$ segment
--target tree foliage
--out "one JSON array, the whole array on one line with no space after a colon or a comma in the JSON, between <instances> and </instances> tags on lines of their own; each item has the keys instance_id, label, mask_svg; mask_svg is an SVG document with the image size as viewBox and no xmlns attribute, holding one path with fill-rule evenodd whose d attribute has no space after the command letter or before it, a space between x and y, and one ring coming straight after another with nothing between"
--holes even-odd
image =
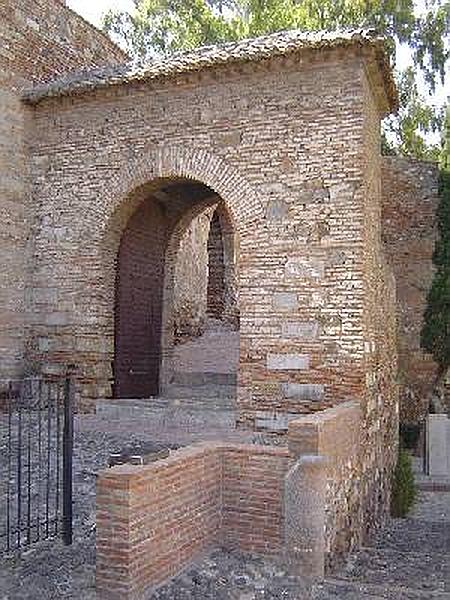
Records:
<instances>
[{"instance_id":1,"label":"tree foliage","mask_svg":"<svg viewBox=\"0 0 450 600\"><path fill-rule=\"evenodd\" d=\"M419 15L415 14L414 0L134 0L134 10L130 12L109 12L104 19L104 29L123 43L134 58L145 60L204 45L251 37L286 29L297 28L305 31L322 29L333 30L350 27L373 27L387 36L390 55L395 68L395 44L407 44L411 50L413 66L397 74L401 103L398 117L390 118L385 124L384 148L387 152L404 154L421 158L436 158L437 148L427 144L424 136L442 127L442 113L431 106L417 91L417 74L419 71L432 92L437 84L444 79L446 62L449 58L450 0L426 0L426 9Z\"/></svg>"},{"instance_id":2,"label":"tree foliage","mask_svg":"<svg viewBox=\"0 0 450 600\"><path fill-rule=\"evenodd\" d=\"M447 110L446 125L444 129L444 135L443 146L440 164L440 199L437 211L437 223L438 235L433 256L435 271L434 276L427 300L427 306L424 316L424 324L421 334L421 342L424 349L431 353L438 366L434 388L435 393L441 384L450 366L450 105Z\"/></svg>"}]
</instances>

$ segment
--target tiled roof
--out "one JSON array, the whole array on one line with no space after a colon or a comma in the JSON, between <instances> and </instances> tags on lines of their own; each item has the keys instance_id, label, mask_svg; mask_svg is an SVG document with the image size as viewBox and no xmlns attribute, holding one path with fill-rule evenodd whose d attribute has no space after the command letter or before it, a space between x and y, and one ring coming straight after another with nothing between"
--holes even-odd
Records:
<instances>
[{"instance_id":1,"label":"tiled roof","mask_svg":"<svg viewBox=\"0 0 450 600\"><path fill-rule=\"evenodd\" d=\"M384 49L384 39L373 30L367 29L353 30L308 32L297 30L289 30L255 38L211 46L206 46L190 51L177 53L169 57L142 64L130 63L73 73L59 79L25 90L23 94L24 100L37 104L42 98L83 93L93 89L130 83L169 78L177 74L198 71L220 65L256 61L295 53L303 49L315 49L352 46L374 46L377 51L377 61L384 83L389 104L392 109L396 107L396 91L387 55Z\"/></svg>"}]
</instances>

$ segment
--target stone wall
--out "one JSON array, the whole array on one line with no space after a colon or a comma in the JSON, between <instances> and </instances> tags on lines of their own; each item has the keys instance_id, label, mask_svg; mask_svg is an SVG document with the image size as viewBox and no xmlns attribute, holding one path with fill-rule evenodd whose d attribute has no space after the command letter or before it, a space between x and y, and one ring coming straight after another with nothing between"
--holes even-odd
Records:
<instances>
[{"instance_id":1,"label":"stone wall","mask_svg":"<svg viewBox=\"0 0 450 600\"><path fill-rule=\"evenodd\" d=\"M0 211L2 215L2 225L0 231L0 254L1 258L0 285L0 378L21 376L24 366L24 328L26 305L25 291L27 274L27 267L30 267L30 231L33 215L28 204L29 190L27 177L29 165L25 141L25 133L31 126L32 111L23 106L18 97L11 91L0 87Z\"/></svg>"},{"instance_id":2,"label":"stone wall","mask_svg":"<svg viewBox=\"0 0 450 600\"><path fill-rule=\"evenodd\" d=\"M365 319L379 298L370 291L366 274L380 254L378 245L370 262L365 259L376 236L367 234L366 210L371 192L367 165L376 158L374 142L365 149L368 132L378 140L379 113L374 107L370 120L366 115L367 87L361 51L343 50L302 51L302 60L275 58L260 65L244 64L236 71L221 66L199 74L191 73L155 82L118 86L79 96L47 99L36 105L34 127L29 136L34 200L41 216L51 214L51 225L36 229L35 274L32 288L46 288L50 271L60 294L71 307L64 325L50 327L45 319L59 308L51 299L37 313L31 357L44 368L63 367L66 343L83 331L90 335L92 366L88 372L71 348L74 361L79 363L83 380L92 382L81 392L91 397L104 392L111 380L114 264L120 233L114 216L128 214L133 191L149 182L175 176L200 180L218 193L226 205L234 227L239 268L239 303L241 318L239 385L240 421L252 424L256 411L286 415L319 410L350 398L366 398L366 349L374 340ZM54 239L54 230L66 232L63 245ZM50 351L40 352L37 339L45 340ZM78 264L90 265L81 273ZM374 207L379 197L373 193Z\"/></svg>"},{"instance_id":3,"label":"stone wall","mask_svg":"<svg viewBox=\"0 0 450 600\"><path fill-rule=\"evenodd\" d=\"M105 35L69 8L60 0L2 0L0 8L0 36L2 43L0 50L0 86L19 87L34 83L52 80L71 71L124 62L127 58L126 54Z\"/></svg>"},{"instance_id":4,"label":"stone wall","mask_svg":"<svg viewBox=\"0 0 450 600\"><path fill-rule=\"evenodd\" d=\"M405 422L414 422L421 419L426 411L426 396L435 372L435 366L430 355L424 353L420 347L420 333L422 326L427 294L433 277L432 257L436 236L436 209L438 205L438 172L437 165L412 159L396 157L383 157L382 162L383 212L382 214L383 239L388 256L395 275L397 295L397 339L399 359L399 373L401 420Z\"/></svg>"},{"instance_id":5,"label":"stone wall","mask_svg":"<svg viewBox=\"0 0 450 600\"><path fill-rule=\"evenodd\" d=\"M28 176L29 170L29 156L26 151L25 133L31 131L33 111L23 105L16 93L17 89L35 82L45 81L73 70L125 61L125 54L110 41L108 37L92 26L58 0L1 0L0 9L0 212L5 215L0 234L0 251L2 259L2 268L0 272L0 377L20 376L24 369L24 332L26 305L33 302L36 310L50 298L54 298L54 291L50 286L30 293L31 297L25 298L25 284L27 269L31 270L32 241L31 228L35 214L31 201Z\"/></svg>"},{"instance_id":6,"label":"stone wall","mask_svg":"<svg viewBox=\"0 0 450 600\"><path fill-rule=\"evenodd\" d=\"M204 330L207 312L208 266L208 240L210 229L211 218L214 211L214 207L208 209L194 219L182 237L177 257L175 274L174 325L176 338L180 340L200 335Z\"/></svg>"}]
</instances>

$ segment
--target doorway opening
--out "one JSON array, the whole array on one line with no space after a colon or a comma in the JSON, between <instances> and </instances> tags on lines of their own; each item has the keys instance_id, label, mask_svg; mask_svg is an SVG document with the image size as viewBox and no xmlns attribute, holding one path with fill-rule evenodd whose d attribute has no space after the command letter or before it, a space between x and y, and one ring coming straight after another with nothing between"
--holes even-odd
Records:
<instances>
[{"instance_id":1,"label":"doorway opening","mask_svg":"<svg viewBox=\"0 0 450 600\"><path fill-rule=\"evenodd\" d=\"M222 199L206 185L191 180L169 179L147 186L138 191L140 199L134 212L129 218L122 233L116 263L115 305L114 394L116 398L148 398L162 395L176 384L225 380L229 382L236 379L239 340L238 331L236 237L230 216ZM230 377L223 377L224 368Z\"/></svg>"}]
</instances>

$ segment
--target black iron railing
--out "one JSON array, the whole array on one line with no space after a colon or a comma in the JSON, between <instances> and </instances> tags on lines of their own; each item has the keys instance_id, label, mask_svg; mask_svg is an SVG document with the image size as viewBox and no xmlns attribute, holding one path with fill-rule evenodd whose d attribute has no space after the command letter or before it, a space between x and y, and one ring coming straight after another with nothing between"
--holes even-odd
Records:
<instances>
[{"instance_id":1,"label":"black iron railing","mask_svg":"<svg viewBox=\"0 0 450 600\"><path fill-rule=\"evenodd\" d=\"M46 381L35 377L18 380L0 381L0 421L1 437L0 466L0 552L10 552L62 534L65 544L72 544L72 463L73 441L73 404L74 388L72 380Z\"/></svg>"}]
</instances>

